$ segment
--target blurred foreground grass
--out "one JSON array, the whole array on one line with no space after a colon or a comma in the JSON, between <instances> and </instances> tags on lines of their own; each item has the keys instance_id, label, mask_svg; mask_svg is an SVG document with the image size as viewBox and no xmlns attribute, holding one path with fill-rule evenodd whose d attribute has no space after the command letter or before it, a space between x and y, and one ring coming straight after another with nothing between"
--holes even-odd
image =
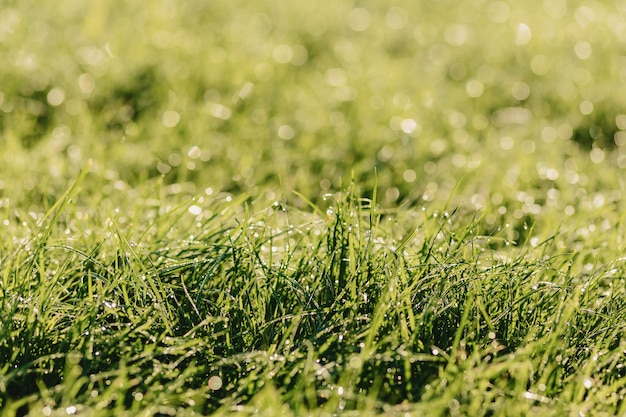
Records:
<instances>
[{"instance_id":1,"label":"blurred foreground grass","mask_svg":"<svg viewBox=\"0 0 626 417\"><path fill-rule=\"evenodd\" d=\"M434 1L281 3L232 1L91 2L5 1L0 9L0 171L2 340L0 344L0 406L23 413L157 413L227 410L253 413L256 406L275 416L284 403L297 412L362 412L513 415L551 410L582 412L603 405L613 414L624 408L624 172L626 168L626 3L590 1L472 2Z\"/></svg>"}]
</instances>

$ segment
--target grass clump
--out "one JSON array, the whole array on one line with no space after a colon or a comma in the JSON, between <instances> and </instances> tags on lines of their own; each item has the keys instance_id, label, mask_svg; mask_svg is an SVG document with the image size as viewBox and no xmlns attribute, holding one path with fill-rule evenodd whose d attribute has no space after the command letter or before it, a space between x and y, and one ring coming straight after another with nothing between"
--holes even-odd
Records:
<instances>
[{"instance_id":1,"label":"grass clump","mask_svg":"<svg viewBox=\"0 0 626 417\"><path fill-rule=\"evenodd\" d=\"M76 241L62 229L76 227L72 203L60 204L40 224L15 226L30 228L22 240L3 250L2 293L2 408L32 415L80 414L97 415L238 412L251 415L260 408L269 413L363 413L401 415L405 413L500 415L534 413L549 414L596 408L618 414L623 411L624 371L624 261L618 260L590 269L572 253L557 248L554 236L536 245L504 250L493 249L505 237L478 235L480 218L469 219L455 211L388 213L372 199L362 198L355 187L328 197L326 210L303 211L280 203L261 210L231 198L164 209L147 224L123 226L117 214L106 219L101 229ZM405 235L394 234L399 226Z\"/></svg>"}]
</instances>

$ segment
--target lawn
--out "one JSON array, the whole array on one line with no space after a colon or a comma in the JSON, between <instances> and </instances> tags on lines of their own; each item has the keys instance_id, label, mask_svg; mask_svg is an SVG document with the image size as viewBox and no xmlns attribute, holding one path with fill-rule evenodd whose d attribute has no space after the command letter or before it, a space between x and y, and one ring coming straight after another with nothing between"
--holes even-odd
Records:
<instances>
[{"instance_id":1,"label":"lawn","mask_svg":"<svg viewBox=\"0 0 626 417\"><path fill-rule=\"evenodd\" d=\"M154 415L371 416L593 416L626 414L626 7L619 1L391 1L249 2L233 0L175 2L8 0L0 8L0 304L0 415L150 416Z\"/></svg>"}]
</instances>

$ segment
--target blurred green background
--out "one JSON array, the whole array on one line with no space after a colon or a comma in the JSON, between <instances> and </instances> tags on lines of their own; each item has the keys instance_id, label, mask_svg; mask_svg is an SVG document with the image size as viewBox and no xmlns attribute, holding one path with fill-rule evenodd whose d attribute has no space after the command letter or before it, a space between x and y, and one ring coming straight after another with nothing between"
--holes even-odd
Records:
<instances>
[{"instance_id":1,"label":"blurred green background","mask_svg":"<svg viewBox=\"0 0 626 417\"><path fill-rule=\"evenodd\" d=\"M164 195L186 196L246 193L259 202L283 198L304 206L290 191L295 190L315 202L349 184L353 178L367 196L377 183L380 202L384 207L442 205L454 190L451 206L483 211L486 230L509 221L521 226L538 221L553 223L583 211L588 222L616 217L621 212L626 162L626 2L619 1L378 1L260 2L232 1L30 1L4 1L0 11L0 107L0 206L8 217L15 206L37 218L52 204L90 158L94 163L83 193L86 202L97 208L98 201L132 201L144 185L163 178Z\"/></svg>"}]
</instances>

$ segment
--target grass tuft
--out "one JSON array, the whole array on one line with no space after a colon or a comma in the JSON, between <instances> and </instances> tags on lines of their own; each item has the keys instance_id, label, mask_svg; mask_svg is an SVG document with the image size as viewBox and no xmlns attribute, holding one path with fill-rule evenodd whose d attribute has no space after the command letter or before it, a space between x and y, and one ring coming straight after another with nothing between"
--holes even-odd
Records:
<instances>
[{"instance_id":1,"label":"grass tuft","mask_svg":"<svg viewBox=\"0 0 626 417\"><path fill-rule=\"evenodd\" d=\"M316 410L401 414L404 410L442 414L502 414L513 404L523 413L566 410L575 403L583 407L601 399L605 409L618 413L624 406L617 396L626 377L623 368L624 301L623 260L616 260L587 274L575 266L575 254L565 254L549 239L539 246L493 250L491 243L504 237L476 235L481 218L467 220L456 211L422 212L417 228L408 230L405 236L393 237L392 230L400 219L358 193L356 185L329 198L325 217L321 208L308 212L281 204L255 211L247 203L230 201L207 203L201 209L208 215L192 217L184 204L151 221L148 232L121 226L109 218L107 240L78 245L60 231L75 208L71 202L44 227L50 232L44 241L38 228L30 230L35 247L26 252L22 246L4 256L2 334L0 347L3 363L0 396L4 409L37 414L76 407L100 414L141 413L248 411L256 404L300 414ZM157 237L174 229L187 239L175 239L181 244L164 247Z\"/></svg>"}]
</instances>

